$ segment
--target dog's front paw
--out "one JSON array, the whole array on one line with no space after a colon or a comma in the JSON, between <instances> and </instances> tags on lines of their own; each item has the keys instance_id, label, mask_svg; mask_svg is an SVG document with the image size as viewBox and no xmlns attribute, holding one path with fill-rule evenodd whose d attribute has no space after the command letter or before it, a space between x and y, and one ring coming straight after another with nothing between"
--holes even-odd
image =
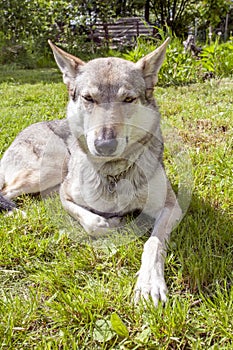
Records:
<instances>
[{"instance_id":1,"label":"dog's front paw","mask_svg":"<svg viewBox=\"0 0 233 350\"><path fill-rule=\"evenodd\" d=\"M81 220L80 221L81 224L88 233L92 235L93 234L104 234L110 230L119 227L120 223L120 218L116 217L110 218L105 218L99 215L92 213L89 212L87 216Z\"/></svg>"},{"instance_id":2,"label":"dog's front paw","mask_svg":"<svg viewBox=\"0 0 233 350\"><path fill-rule=\"evenodd\" d=\"M151 298L155 306L157 306L159 301L166 302L167 298L166 296L167 292L167 287L165 281L163 277L160 277L155 274L149 274L141 273L139 270L139 274L137 282L135 287L134 294L134 301L136 305L141 299L142 301L150 299Z\"/></svg>"},{"instance_id":3,"label":"dog's front paw","mask_svg":"<svg viewBox=\"0 0 233 350\"><path fill-rule=\"evenodd\" d=\"M107 219L109 226L109 228L116 228L120 226L121 222L121 218L119 217L113 217L108 219Z\"/></svg>"},{"instance_id":4,"label":"dog's front paw","mask_svg":"<svg viewBox=\"0 0 233 350\"><path fill-rule=\"evenodd\" d=\"M83 219L81 222L82 225L86 231L87 232L90 234L97 233L102 233L106 232L109 228L110 227L108 222L105 218L95 214L91 213L89 213L88 218L85 219L85 222Z\"/></svg>"},{"instance_id":5,"label":"dog's front paw","mask_svg":"<svg viewBox=\"0 0 233 350\"><path fill-rule=\"evenodd\" d=\"M138 279L135 287L134 294L134 299L135 303L138 303L140 299L145 300L152 298L154 305L157 306L159 301L166 302L167 287L164 278L164 258L165 252L162 245L160 241L157 237L150 237L144 246L144 250L142 256L141 268L138 273Z\"/></svg>"}]
</instances>

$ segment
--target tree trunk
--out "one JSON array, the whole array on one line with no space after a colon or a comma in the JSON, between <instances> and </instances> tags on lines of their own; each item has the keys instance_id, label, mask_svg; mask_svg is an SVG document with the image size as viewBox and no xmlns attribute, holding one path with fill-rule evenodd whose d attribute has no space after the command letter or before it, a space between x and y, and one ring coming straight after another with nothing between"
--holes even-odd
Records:
<instances>
[{"instance_id":1,"label":"tree trunk","mask_svg":"<svg viewBox=\"0 0 233 350\"><path fill-rule=\"evenodd\" d=\"M146 0L145 2L144 13L145 21L148 22L149 22L150 12L150 0Z\"/></svg>"}]
</instances>

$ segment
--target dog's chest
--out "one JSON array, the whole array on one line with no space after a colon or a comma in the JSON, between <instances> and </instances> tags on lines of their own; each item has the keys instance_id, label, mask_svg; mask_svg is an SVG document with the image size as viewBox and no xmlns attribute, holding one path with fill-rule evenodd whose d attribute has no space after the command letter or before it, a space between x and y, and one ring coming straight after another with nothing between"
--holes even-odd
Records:
<instances>
[{"instance_id":1,"label":"dog's chest","mask_svg":"<svg viewBox=\"0 0 233 350\"><path fill-rule=\"evenodd\" d=\"M72 175L69 180L70 192L75 203L91 210L106 213L115 213L123 215L136 209L143 208L147 195L147 185L145 176L135 169L131 169L116 176L108 175L103 174L86 162L85 163L85 167L81 161L78 167L74 165L75 171L71 172Z\"/></svg>"},{"instance_id":2,"label":"dog's chest","mask_svg":"<svg viewBox=\"0 0 233 350\"><path fill-rule=\"evenodd\" d=\"M131 168L116 175L103 174L98 167L96 168L85 159L80 159L72 161L66 183L69 189L68 191L76 204L95 212L111 215L121 215L138 210L144 210L151 216L164 205L166 190L166 179L162 167L157 166L156 168L150 167L146 169L136 166L131 167Z\"/></svg>"}]
</instances>

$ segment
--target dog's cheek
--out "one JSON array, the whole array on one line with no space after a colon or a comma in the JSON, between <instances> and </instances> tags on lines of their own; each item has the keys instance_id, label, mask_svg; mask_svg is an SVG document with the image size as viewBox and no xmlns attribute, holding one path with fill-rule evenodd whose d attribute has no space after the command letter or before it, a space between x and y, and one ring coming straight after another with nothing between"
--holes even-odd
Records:
<instances>
[{"instance_id":1,"label":"dog's cheek","mask_svg":"<svg viewBox=\"0 0 233 350\"><path fill-rule=\"evenodd\" d=\"M85 133L84 126L85 115L85 111L84 111L78 107L77 102L70 100L70 101L67 108L67 116L69 123L70 128L72 133L77 137L77 135L82 135Z\"/></svg>"}]
</instances>

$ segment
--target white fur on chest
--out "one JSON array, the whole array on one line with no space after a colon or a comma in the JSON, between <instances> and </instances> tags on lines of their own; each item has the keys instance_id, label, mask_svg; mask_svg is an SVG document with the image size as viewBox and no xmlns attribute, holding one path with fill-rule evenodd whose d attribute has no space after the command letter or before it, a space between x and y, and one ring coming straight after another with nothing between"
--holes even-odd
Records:
<instances>
[{"instance_id":1,"label":"white fur on chest","mask_svg":"<svg viewBox=\"0 0 233 350\"><path fill-rule=\"evenodd\" d=\"M156 213L164 206L167 190L167 180L162 166L158 165L152 177L150 173L146 173L146 168L144 171L145 182L139 186L140 179L138 179L138 173L132 172L126 173L124 177L116 178L102 175L89 161L85 154L81 154L80 157L72 157L69 166L69 172L65 181L67 190L76 204L98 212L109 213L119 213L122 215L125 213L131 212L137 209L144 211L148 215L152 217L156 217Z\"/></svg>"}]
</instances>

